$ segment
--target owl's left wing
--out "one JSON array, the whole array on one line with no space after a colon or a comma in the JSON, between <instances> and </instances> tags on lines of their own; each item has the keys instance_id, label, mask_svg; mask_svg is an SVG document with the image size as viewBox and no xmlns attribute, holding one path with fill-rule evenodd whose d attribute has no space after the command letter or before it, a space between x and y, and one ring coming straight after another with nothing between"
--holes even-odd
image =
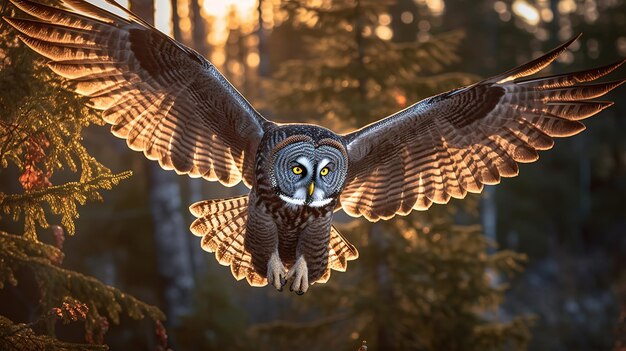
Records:
<instances>
[{"instance_id":1,"label":"owl's left wing","mask_svg":"<svg viewBox=\"0 0 626 351\"><path fill-rule=\"evenodd\" d=\"M126 17L116 15L82 0L63 0L64 10L28 0L10 0L20 9L37 19L5 18L7 22L19 31L23 42L37 52L51 60L48 64L53 71L70 80L77 92L90 98L91 106L103 111L103 119L112 125L111 131L115 135L126 140L130 148L144 153L147 158L158 161L164 169L173 169L178 173L220 182L231 187L243 179L249 186L253 180L255 152L264 132L264 126L269 124L220 73L215 66L194 51L161 33L141 19L110 0L105 0L125 13Z\"/></svg>"},{"instance_id":2,"label":"owl's left wing","mask_svg":"<svg viewBox=\"0 0 626 351\"><path fill-rule=\"evenodd\" d=\"M341 206L348 214L356 217L362 215L371 221L390 218L397 214L405 215L414 210L426 210L433 203L447 203L451 197L464 198L468 192L479 193L485 184L497 184L501 177L512 177L518 174L518 162L526 163L538 160L537 150L551 149L554 137L563 137L577 134L585 128L579 120L589 117L610 106L612 102L588 101L606 93L624 82L624 80L606 83L582 84L606 75L621 65L624 61L603 67L580 72L541 78L521 80L519 78L534 74L550 64L577 38L573 39L539 58L505 73L467 87L448 92L423 100L406 109L345 136L350 161L346 186L340 198Z\"/></svg>"}]
</instances>

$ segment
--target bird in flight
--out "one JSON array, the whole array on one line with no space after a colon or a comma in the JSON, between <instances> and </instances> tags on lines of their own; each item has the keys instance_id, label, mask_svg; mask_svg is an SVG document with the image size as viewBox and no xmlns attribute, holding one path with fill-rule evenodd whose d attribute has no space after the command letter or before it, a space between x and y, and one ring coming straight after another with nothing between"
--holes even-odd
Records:
<instances>
[{"instance_id":1,"label":"bird in flight","mask_svg":"<svg viewBox=\"0 0 626 351\"><path fill-rule=\"evenodd\" d=\"M350 133L340 134L314 124L279 124L262 117L210 62L193 50L162 33L112 0L105 0L120 9L126 16L116 15L83 0L62 0L63 9L27 0L10 0L16 7L35 18L5 18L19 33L20 40L47 59L51 70L73 82L76 92L90 98L91 107L99 110L115 136L126 139L129 147L158 162L162 168L232 186L242 181L251 189L245 196L197 202L189 208L197 218L189 229L201 238L202 248L215 254L219 264L228 265L237 281L245 278L251 286L271 285L280 290L291 281L290 289L301 295L314 283L326 283L332 270L346 271L348 261L358 258L358 251L332 225L333 215L338 209L373 222L428 209L433 203L446 204L449 200L480 192L485 184L498 184L501 178L517 176L519 164L538 160L538 151L552 148L553 138L575 135L586 127L580 122L613 104L596 100L626 80L588 84L618 68L624 61L585 71L528 79L554 61L578 36L535 60L488 79L422 100L403 110Z\"/></svg>"}]
</instances>

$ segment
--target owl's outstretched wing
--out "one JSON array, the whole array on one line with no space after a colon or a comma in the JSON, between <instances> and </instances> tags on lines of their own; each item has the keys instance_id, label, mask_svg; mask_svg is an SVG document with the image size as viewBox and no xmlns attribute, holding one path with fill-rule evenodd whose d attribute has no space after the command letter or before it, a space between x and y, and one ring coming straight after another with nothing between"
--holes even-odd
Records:
<instances>
[{"instance_id":1,"label":"owl's outstretched wing","mask_svg":"<svg viewBox=\"0 0 626 351\"><path fill-rule=\"evenodd\" d=\"M512 177L518 174L518 162L526 163L538 160L537 150L551 149L554 137L572 136L585 128L579 120L589 117L610 106L612 102L588 101L603 95L624 82L624 80L605 83L582 84L606 75L621 65L624 61L603 67L580 72L533 79L519 80L550 65L577 37L537 59L500 75L463 88L444 93L421 101L391 116L351 133L345 135L350 162L346 186L341 196L341 206L350 216L364 216L371 221L390 218L397 214L405 215L414 210L426 210L433 203L447 203L451 197L464 198L468 192L479 193L485 184L497 184L501 177Z\"/></svg>"},{"instance_id":2,"label":"owl's outstretched wing","mask_svg":"<svg viewBox=\"0 0 626 351\"><path fill-rule=\"evenodd\" d=\"M143 152L148 159L157 160L164 169L173 169L178 173L218 181L227 186L235 185L243 179L248 186L252 183L255 150L263 134L263 126L268 123L220 73L213 65L196 52L161 33L130 12L126 12L128 19L118 16L81 0L64 0L65 10L26 0L10 0L16 7L38 19L4 18L7 22L20 32L20 39L35 51L51 60L48 64L53 71L73 82L77 92L90 98L92 106L103 111L103 119L112 125L112 133L126 140L131 149Z\"/></svg>"}]
</instances>

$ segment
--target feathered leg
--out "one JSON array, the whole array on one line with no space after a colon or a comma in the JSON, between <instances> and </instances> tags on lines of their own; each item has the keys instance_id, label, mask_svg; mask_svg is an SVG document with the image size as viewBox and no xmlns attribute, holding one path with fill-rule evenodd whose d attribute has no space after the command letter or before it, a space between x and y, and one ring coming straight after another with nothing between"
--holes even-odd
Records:
<instances>
[{"instance_id":1,"label":"feathered leg","mask_svg":"<svg viewBox=\"0 0 626 351\"><path fill-rule=\"evenodd\" d=\"M310 285L322 278L326 272L329 261L329 249L331 225L331 221L332 217L328 216L326 220L320 218L319 220L310 222L300 235L296 251L296 262L290 269L287 275L287 279L293 279L291 284L290 289L300 295L306 292Z\"/></svg>"}]
</instances>

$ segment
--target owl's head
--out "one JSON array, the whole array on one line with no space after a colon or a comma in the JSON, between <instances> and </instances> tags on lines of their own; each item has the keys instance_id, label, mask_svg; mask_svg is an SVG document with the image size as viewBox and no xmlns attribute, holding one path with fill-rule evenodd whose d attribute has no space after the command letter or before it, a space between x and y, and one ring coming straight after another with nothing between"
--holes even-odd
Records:
<instances>
[{"instance_id":1,"label":"owl's head","mask_svg":"<svg viewBox=\"0 0 626 351\"><path fill-rule=\"evenodd\" d=\"M273 148L273 162L271 166L270 177L273 186L282 200L293 205L302 205L312 207L320 207L328 205L339 195L345 183L348 166L347 154L343 145L336 138L322 137L316 139L308 135L298 134L286 137Z\"/></svg>"}]
</instances>

